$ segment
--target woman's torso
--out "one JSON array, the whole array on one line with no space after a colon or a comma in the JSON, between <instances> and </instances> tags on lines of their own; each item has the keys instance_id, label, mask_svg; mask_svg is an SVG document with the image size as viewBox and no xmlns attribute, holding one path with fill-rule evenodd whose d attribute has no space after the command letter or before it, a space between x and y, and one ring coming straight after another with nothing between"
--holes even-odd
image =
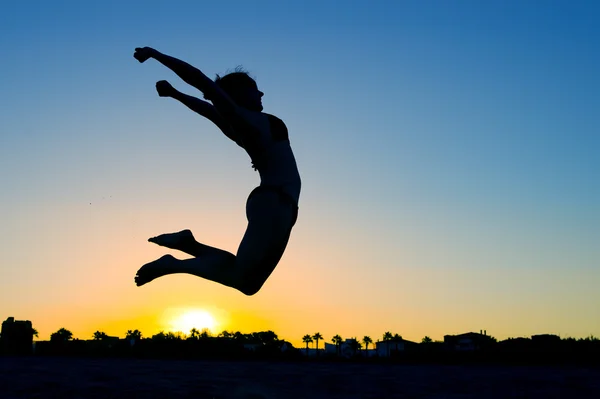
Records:
<instances>
[{"instance_id":1,"label":"woman's torso","mask_svg":"<svg viewBox=\"0 0 600 399\"><path fill-rule=\"evenodd\" d=\"M264 113L255 113L250 122L238 123L233 126L237 134L241 139L241 144L251 158L254 167L259 173L261 180L261 185L280 187L298 203L301 189L301 181L295 157L291 147L287 127L280 119L272 115Z\"/></svg>"}]
</instances>

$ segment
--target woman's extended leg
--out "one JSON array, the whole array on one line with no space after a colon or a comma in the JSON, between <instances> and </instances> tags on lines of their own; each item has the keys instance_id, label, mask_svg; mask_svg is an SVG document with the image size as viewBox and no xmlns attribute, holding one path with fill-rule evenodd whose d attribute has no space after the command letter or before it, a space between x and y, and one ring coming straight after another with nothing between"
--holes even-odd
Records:
<instances>
[{"instance_id":1,"label":"woman's extended leg","mask_svg":"<svg viewBox=\"0 0 600 399\"><path fill-rule=\"evenodd\" d=\"M180 260L168 255L145 265L138 272L135 280L138 287L162 276L177 273L189 273L236 289L247 295L252 295L259 291L276 266L285 250L295 215L293 207L281 202L276 192L265 191L257 193L249 200L247 207L248 227L238 250L237 256L225 251L199 243L193 237L189 229L176 233L162 235L149 240L163 246L183 251L196 257L191 259Z\"/></svg>"},{"instance_id":2,"label":"woman's extended leg","mask_svg":"<svg viewBox=\"0 0 600 399\"><path fill-rule=\"evenodd\" d=\"M184 252L195 257L198 257L202 254L211 249L217 249L198 242L195 238L190 230L186 229L175 233L169 233L150 238L148 241L164 247Z\"/></svg>"}]
</instances>

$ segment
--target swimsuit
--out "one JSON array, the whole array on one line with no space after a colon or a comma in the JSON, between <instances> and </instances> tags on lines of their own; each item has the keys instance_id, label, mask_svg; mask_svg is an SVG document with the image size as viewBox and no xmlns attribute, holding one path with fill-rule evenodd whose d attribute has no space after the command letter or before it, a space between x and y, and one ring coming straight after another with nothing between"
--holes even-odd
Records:
<instances>
[{"instance_id":1,"label":"swimsuit","mask_svg":"<svg viewBox=\"0 0 600 399\"><path fill-rule=\"evenodd\" d=\"M269 132L264 132L252 127L245 127L252 129L244 141L244 147L250 156L254 168L259 172L261 179L261 184L250 193L248 200L258 192L267 190L278 194L282 203L289 204L294 209L293 226L297 218L301 181L294 155L291 148L287 128L282 120L270 114L263 114L268 117L269 125Z\"/></svg>"}]
</instances>

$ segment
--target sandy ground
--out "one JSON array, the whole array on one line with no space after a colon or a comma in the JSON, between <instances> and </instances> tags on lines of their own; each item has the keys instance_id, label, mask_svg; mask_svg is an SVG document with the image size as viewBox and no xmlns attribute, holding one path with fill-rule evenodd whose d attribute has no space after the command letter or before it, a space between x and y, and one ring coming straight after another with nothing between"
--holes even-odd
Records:
<instances>
[{"instance_id":1,"label":"sandy ground","mask_svg":"<svg viewBox=\"0 0 600 399\"><path fill-rule=\"evenodd\" d=\"M600 370L568 367L457 366L305 363L187 361L167 360L47 358L0 358L0 399L23 398L194 398L205 399L345 398L391 399L396 398L459 399L478 398L488 399L501 398L565 398L600 398Z\"/></svg>"}]
</instances>

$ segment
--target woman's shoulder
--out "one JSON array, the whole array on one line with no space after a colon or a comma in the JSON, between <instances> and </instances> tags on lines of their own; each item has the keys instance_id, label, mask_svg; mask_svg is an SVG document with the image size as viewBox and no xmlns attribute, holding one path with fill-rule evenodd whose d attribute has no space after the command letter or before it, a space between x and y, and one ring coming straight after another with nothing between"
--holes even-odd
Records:
<instances>
[{"instance_id":1,"label":"woman's shoulder","mask_svg":"<svg viewBox=\"0 0 600 399\"><path fill-rule=\"evenodd\" d=\"M264 114L268 117L270 127L271 135L274 141L287 140L289 139L288 131L286 126L284 122L276 116L269 114Z\"/></svg>"}]
</instances>

